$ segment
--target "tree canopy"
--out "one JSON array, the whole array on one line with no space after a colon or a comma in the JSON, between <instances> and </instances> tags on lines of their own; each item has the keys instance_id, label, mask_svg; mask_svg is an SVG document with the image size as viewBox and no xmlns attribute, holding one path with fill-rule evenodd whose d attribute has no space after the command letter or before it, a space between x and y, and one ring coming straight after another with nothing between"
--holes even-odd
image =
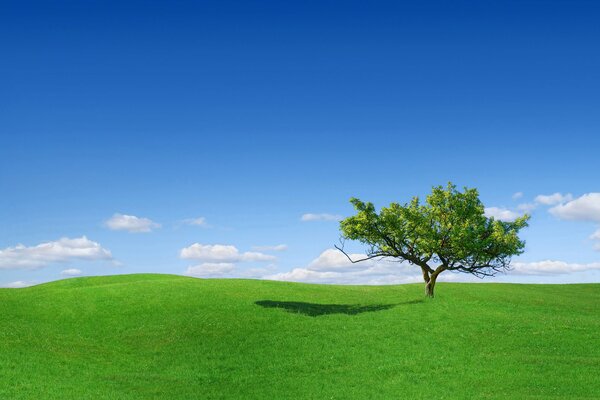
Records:
<instances>
[{"instance_id":1,"label":"tree canopy","mask_svg":"<svg viewBox=\"0 0 600 400\"><path fill-rule=\"evenodd\" d=\"M343 247L335 246L347 255L353 263L375 258L392 258L409 263L421 268L426 286L426 294L433 298L435 282L439 274L447 270L466 273L481 277L492 276L509 268L511 257L522 253L525 245L524 241L519 238L519 231L528 225L529 216L525 215L512 221L502 221L486 216L484 206L480 200L478 190L473 188L466 188L461 192L451 182L446 187L440 186L434 187L423 204L416 196L407 204L393 203L377 212L373 204L354 198L350 200L356 211L356 215L346 218L340 222L341 235L343 239L354 240L367 245L366 257L358 260L352 260L344 251Z\"/></svg>"}]
</instances>

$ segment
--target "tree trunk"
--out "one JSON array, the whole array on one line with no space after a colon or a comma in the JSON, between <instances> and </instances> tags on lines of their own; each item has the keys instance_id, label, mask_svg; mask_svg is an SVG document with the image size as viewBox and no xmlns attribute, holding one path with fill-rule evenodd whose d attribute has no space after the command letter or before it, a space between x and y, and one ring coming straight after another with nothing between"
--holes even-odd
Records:
<instances>
[{"instance_id":1,"label":"tree trunk","mask_svg":"<svg viewBox=\"0 0 600 400\"><path fill-rule=\"evenodd\" d=\"M433 298L434 296L434 290L437 276L436 274L432 274L429 280L426 284L425 291L427 297Z\"/></svg>"},{"instance_id":2,"label":"tree trunk","mask_svg":"<svg viewBox=\"0 0 600 400\"><path fill-rule=\"evenodd\" d=\"M434 296L434 290L437 278L440 273L446 270L446 266L442 265L441 265L432 273L426 277L424 272L424 276L426 283L425 292L427 297L433 298Z\"/></svg>"},{"instance_id":3,"label":"tree trunk","mask_svg":"<svg viewBox=\"0 0 600 400\"><path fill-rule=\"evenodd\" d=\"M427 283L430 281L430 275L428 271L424 268L422 268L423 278L426 284Z\"/></svg>"}]
</instances>

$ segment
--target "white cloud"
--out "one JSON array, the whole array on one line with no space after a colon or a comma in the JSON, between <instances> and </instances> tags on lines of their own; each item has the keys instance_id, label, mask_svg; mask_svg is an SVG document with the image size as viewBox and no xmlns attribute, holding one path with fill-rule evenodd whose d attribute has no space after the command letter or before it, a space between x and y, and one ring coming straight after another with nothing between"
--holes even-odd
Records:
<instances>
[{"instance_id":1,"label":"white cloud","mask_svg":"<svg viewBox=\"0 0 600 400\"><path fill-rule=\"evenodd\" d=\"M284 251L288 249L288 246L285 244L278 244L280 245L275 245L257 246L253 246L252 249L258 251Z\"/></svg>"},{"instance_id":2,"label":"white cloud","mask_svg":"<svg viewBox=\"0 0 600 400\"><path fill-rule=\"evenodd\" d=\"M560 204L550 209L549 212L561 219L570 220L600 222L600 193L589 193L584 195L565 204Z\"/></svg>"},{"instance_id":3,"label":"white cloud","mask_svg":"<svg viewBox=\"0 0 600 400\"><path fill-rule=\"evenodd\" d=\"M201 263L203 264L188 267L186 271L187 275L198 277L214 277L223 276L232 272L235 270L235 265L232 263Z\"/></svg>"},{"instance_id":4,"label":"white cloud","mask_svg":"<svg viewBox=\"0 0 600 400\"><path fill-rule=\"evenodd\" d=\"M197 218L191 218L183 220L183 223L187 225L197 226L204 227L209 227L205 217L199 217Z\"/></svg>"},{"instance_id":5,"label":"white cloud","mask_svg":"<svg viewBox=\"0 0 600 400\"><path fill-rule=\"evenodd\" d=\"M28 247L21 244L14 247L10 247L0 250L0 269L32 268L40 268L52 263L62 263L74 260L84 260L88 261L97 260L111 260L112 256L110 251L101 247L99 243L91 241L84 236L72 239L68 238L62 238L56 241L42 243L36 246Z\"/></svg>"},{"instance_id":6,"label":"white cloud","mask_svg":"<svg viewBox=\"0 0 600 400\"><path fill-rule=\"evenodd\" d=\"M232 245L222 245L218 244L212 245L204 245L199 243L195 243L185 248L181 249L180 253L180 257L184 259L194 259L209 262L216 262L229 263L245 261L253 262L271 261L276 260L275 256L265 254L258 252L248 252L240 253L238 249Z\"/></svg>"},{"instance_id":7,"label":"white cloud","mask_svg":"<svg viewBox=\"0 0 600 400\"><path fill-rule=\"evenodd\" d=\"M314 271L328 271L332 272L339 271L348 271L365 269L366 266L372 266L378 262L375 260L369 260L358 263L353 263L340 251L336 249L327 249L321 253L318 257L310 262L307 269ZM366 258L364 254L348 254L354 262L355 261Z\"/></svg>"},{"instance_id":8,"label":"white cloud","mask_svg":"<svg viewBox=\"0 0 600 400\"><path fill-rule=\"evenodd\" d=\"M135 216L131 215L127 215L116 213L109 219L104 223L108 228L112 230L124 230L133 233L150 232L154 229L162 227L161 225L147 218L142 218Z\"/></svg>"},{"instance_id":9,"label":"white cloud","mask_svg":"<svg viewBox=\"0 0 600 400\"><path fill-rule=\"evenodd\" d=\"M485 207L485 216L494 218L497 220L508 222L511 222L522 215L514 211L503 208L495 207Z\"/></svg>"},{"instance_id":10,"label":"white cloud","mask_svg":"<svg viewBox=\"0 0 600 400\"><path fill-rule=\"evenodd\" d=\"M312 213L306 213L301 216L301 221L305 222L316 221L339 221L343 219L343 216L335 214L322 213L318 214Z\"/></svg>"},{"instance_id":11,"label":"white cloud","mask_svg":"<svg viewBox=\"0 0 600 400\"><path fill-rule=\"evenodd\" d=\"M82 271L79 269L73 268L69 268L71 269L66 269L62 271L61 270L61 275L66 276L77 276L82 274Z\"/></svg>"},{"instance_id":12,"label":"white cloud","mask_svg":"<svg viewBox=\"0 0 600 400\"><path fill-rule=\"evenodd\" d=\"M564 195L558 192L550 195L539 195L535 197L534 201L539 204L550 205L561 204L572 200L572 194L568 194Z\"/></svg>"},{"instance_id":13,"label":"white cloud","mask_svg":"<svg viewBox=\"0 0 600 400\"><path fill-rule=\"evenodd\" d=\"M582 264L576 263L568 263L563 261L547 260L536 262L513 262L511 265L511 273L526 275L560 274L569 274L567 273L595 270L600 270L600 262Z\"/></svg>"},{"instance_id":14,"label":"white cloud","mask_svg":"<svg viewBox=\"0 0 600 400\"><path fill-rule=\"evenodd\" d=\"M0 287L7 288L22 288L31 286L36 284L36 282L30 281L26 281L18 280L20 281L16 281L0 286Z\"/></svg>"},{"instance_id":15,"label":"white cloud","mask_svg":"<svg viewBox=\"0 0 600 400\"><path fill-rule=\"evenodd\" d=\"M517 192L512 195L512 199L516 200L522 198L523 196L523 192Z\"/></svg>"}]
</instances>

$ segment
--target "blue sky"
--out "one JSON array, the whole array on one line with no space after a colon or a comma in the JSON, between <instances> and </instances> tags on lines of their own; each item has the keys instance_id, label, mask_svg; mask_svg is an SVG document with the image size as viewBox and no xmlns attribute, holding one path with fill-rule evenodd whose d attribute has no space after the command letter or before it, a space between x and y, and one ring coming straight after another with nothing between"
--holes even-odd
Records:
<instances>
[{"instance_id":1,"label":"blue sky","mask_svg":"<svg viewBox=\"0 0 600 400\"><path fill-rule=\"evenodd\" d=\"M600 7L593 1L373 3L357 2L4 2L0 5L0 286L16 286L74 275L154 272L216 276L238 276L346 283L395 283L413 280L412 272L383 265L366 265L364 271L353 270L326 251L339 240L336 220L301 221L305 213L347 216L353 212L347 200L353 196L381 205L428 193L432 186L449 182L478 188L486 206L517 212L534 203L530 228L524 233L528 249L517 260L520 270L497 280L525 282L600 282L600 232L600 186L600 52ZM195 247L195 258L182 258L182 249L196 244L232 247ZM203 226L189 223L204 217ZM285 250L264 248L284 244ZM535 197L561 193L552 199Z\"/></svg>"}]
</instances>

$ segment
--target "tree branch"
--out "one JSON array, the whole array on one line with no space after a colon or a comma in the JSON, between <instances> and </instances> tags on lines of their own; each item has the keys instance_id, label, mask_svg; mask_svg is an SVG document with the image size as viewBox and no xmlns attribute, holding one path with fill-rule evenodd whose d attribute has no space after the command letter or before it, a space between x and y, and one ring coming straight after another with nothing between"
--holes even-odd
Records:
<instances>
[{"instance_id":1,"label":"tree branch","mask_svg":"<svg viewBox=\"0 0 600 400\"><path fill-rule=\"evenodd\" d=\"M380 257L387 257L387 255L379 253L375 254L373 254L364 258L357 260L352 260L352 259L349 254L348 254L341 248L336 245L334 245L334 247L343 253L351 263L357 263L368 260Z\"/></svg>"}]
</instances>

